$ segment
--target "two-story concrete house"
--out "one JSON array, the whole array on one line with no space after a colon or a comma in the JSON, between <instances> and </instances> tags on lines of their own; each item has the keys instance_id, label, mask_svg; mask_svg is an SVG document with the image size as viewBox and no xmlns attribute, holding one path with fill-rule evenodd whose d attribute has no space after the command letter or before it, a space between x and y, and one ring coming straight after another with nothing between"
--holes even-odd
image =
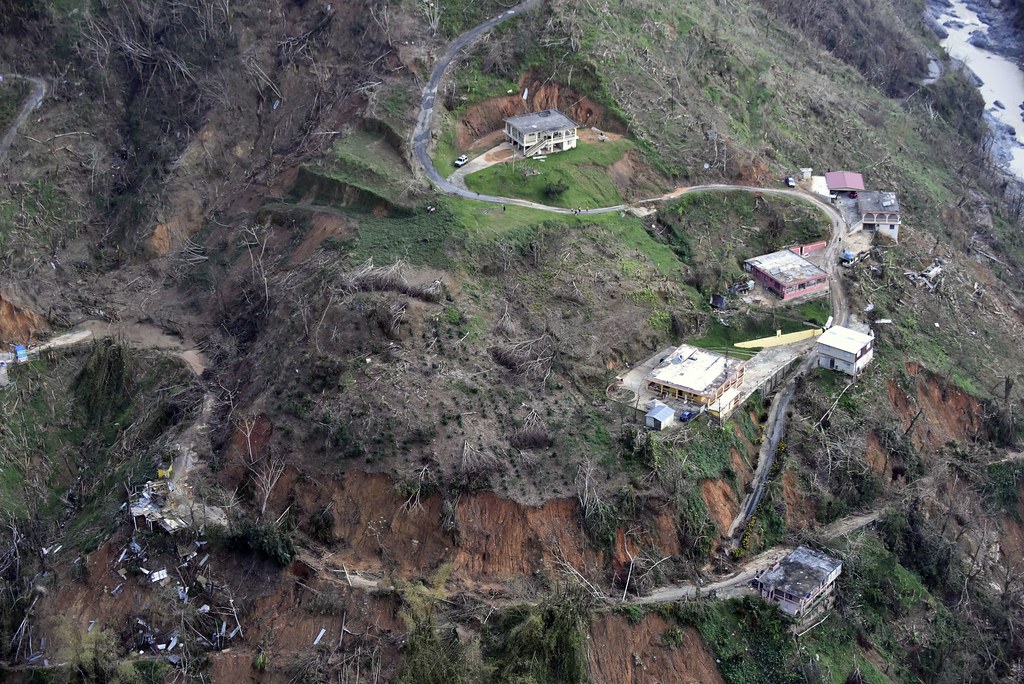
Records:
<instances>
[{"instance_id":1,"label":"two-story concrete house","mask_svg":"<svg viewBox=\"0 0 1024 684\"><path fill-rule=\"evenodd\" d=\"M570 149L576 147L578 141L577 124L557 110L549 109L543 111L516 116L505 119L505 140L517 151L528 157L538 154L547 154Z\"/></svg>"},{"instance_id":2,"label":"two-story concrete house","mask_svg":"<svg viewBox=\"0 0 1024 684\"><path fill-rule=\"evenodd\" d=\"M901 222L901 209L895 192L879 191L861 192L857 200L862 229L888 238L894 241L898 241Z\"/></svg>"},{"instance_id":3,"label":"two-story concrete house","mask_svg":"<svg viewBox=\"0 0 1024 684\"><path fill-rule=\"evenodd\" d=\"M764 600L774 603L786 614L795 618L802 618L826 606L833 593L835 582L842 570L842 563L838 560L808 547L800 546L769 568L758 573L752 582Z\"/></svg>"},{"instance_id":4,"label":"two-story concrete house","mask_svg":"<svg viewBox=\"0 0 1024 684\"><path fill-rule=\"evenodd\" d=\"M817 345L819 367L837 370L852 376L858 376L873 358L874 342L874 337L868 334L862 333L852 329L839 326L833 326L827 330L818 338Z\"/></svg>"}]
</instances>

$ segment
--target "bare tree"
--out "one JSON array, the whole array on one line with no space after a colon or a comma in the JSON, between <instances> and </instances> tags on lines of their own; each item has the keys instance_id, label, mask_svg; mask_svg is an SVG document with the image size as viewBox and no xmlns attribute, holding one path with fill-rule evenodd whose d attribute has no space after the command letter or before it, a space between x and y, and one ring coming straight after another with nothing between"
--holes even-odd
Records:
<instances>
[{"instance_id":1,"label":"bare tree","mask_svg":"<svg viewBox=\"0 0 1024 684\"><path fill-rule=\"evenodd\" d=\"M423 0L421 8L428 25L431 31L431 35L436 37L439 29L443 9L440 3L429 0Z\"/></svg>"},{"instance_id":2,"label":"bare tree","mask_svg":"<svg viewBox=\"0 0 1024 684\"><path fill-rule=\"evenodd\" d=\"M244 227L242 233L243 244L247 249L250 259L253 278L258 284L262 284L263 294L263 312L267 311L269 307L269 280L264 262L264 258L271 231L265 226L254 225Z\"/></svg>"}]
</instances>

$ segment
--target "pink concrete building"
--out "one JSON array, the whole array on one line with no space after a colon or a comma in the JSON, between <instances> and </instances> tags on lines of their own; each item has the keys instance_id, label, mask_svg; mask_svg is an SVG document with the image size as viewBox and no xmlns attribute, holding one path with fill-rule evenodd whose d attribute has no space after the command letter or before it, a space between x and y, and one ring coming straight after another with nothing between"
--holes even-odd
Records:
<instances>
[{"instance_id":1,"label":"pink concrete building","mask_svg":"<svg viewBox=\"0 0 1024 684\"><path fill-rule=\"evenodd\" d=\"M790 249L784 249L773 253L749 259L744 262L744 270L752 275L753 279L784 300L789 300L827 291L829 287L829 278L827 273Z\"/></svg>"}]
</instances>

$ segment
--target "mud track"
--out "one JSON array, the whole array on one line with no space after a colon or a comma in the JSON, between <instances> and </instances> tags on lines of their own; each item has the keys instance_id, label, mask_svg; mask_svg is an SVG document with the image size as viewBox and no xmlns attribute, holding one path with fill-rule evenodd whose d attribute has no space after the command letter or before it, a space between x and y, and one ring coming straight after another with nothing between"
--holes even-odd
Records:
<instances>
[{"instance_id":1,"label":"mud track","mask_svg":"<svg viewBox=\"0 0 1024 684\"><path fill-rule=\"evenodd\" d=\"M41 104L47 89L46 83L42 79L14 74L2 74L4 80L24 80L32 84L32 91L26 100L3 136L0 140L0 166L5 161L18 129L28 118L32 111Z\"/></svg>"}]
</instances>

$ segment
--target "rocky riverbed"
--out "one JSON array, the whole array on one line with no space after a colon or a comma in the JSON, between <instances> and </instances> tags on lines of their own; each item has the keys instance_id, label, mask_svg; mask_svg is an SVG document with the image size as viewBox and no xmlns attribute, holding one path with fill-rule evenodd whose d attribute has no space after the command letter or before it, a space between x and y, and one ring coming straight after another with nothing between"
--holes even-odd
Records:
<instances>
[{"instance_id":1,"label":"rocky riverbed","mask_svg":"<svg viewBox=\"0 0 1024 684\"><path fill-rule=\"evenodd\" d=\"M994 135L992 155L998 164L1019 178L1024 178L1024 75L1020 67L1024 56L1024 41L1013 23L1011 13L998 2L973 0L931 0L927 5L925 20L938 37L951 58L953 67L963 69L979 89L986 102L985 118Z\"/></svg>"}]
</instances>

